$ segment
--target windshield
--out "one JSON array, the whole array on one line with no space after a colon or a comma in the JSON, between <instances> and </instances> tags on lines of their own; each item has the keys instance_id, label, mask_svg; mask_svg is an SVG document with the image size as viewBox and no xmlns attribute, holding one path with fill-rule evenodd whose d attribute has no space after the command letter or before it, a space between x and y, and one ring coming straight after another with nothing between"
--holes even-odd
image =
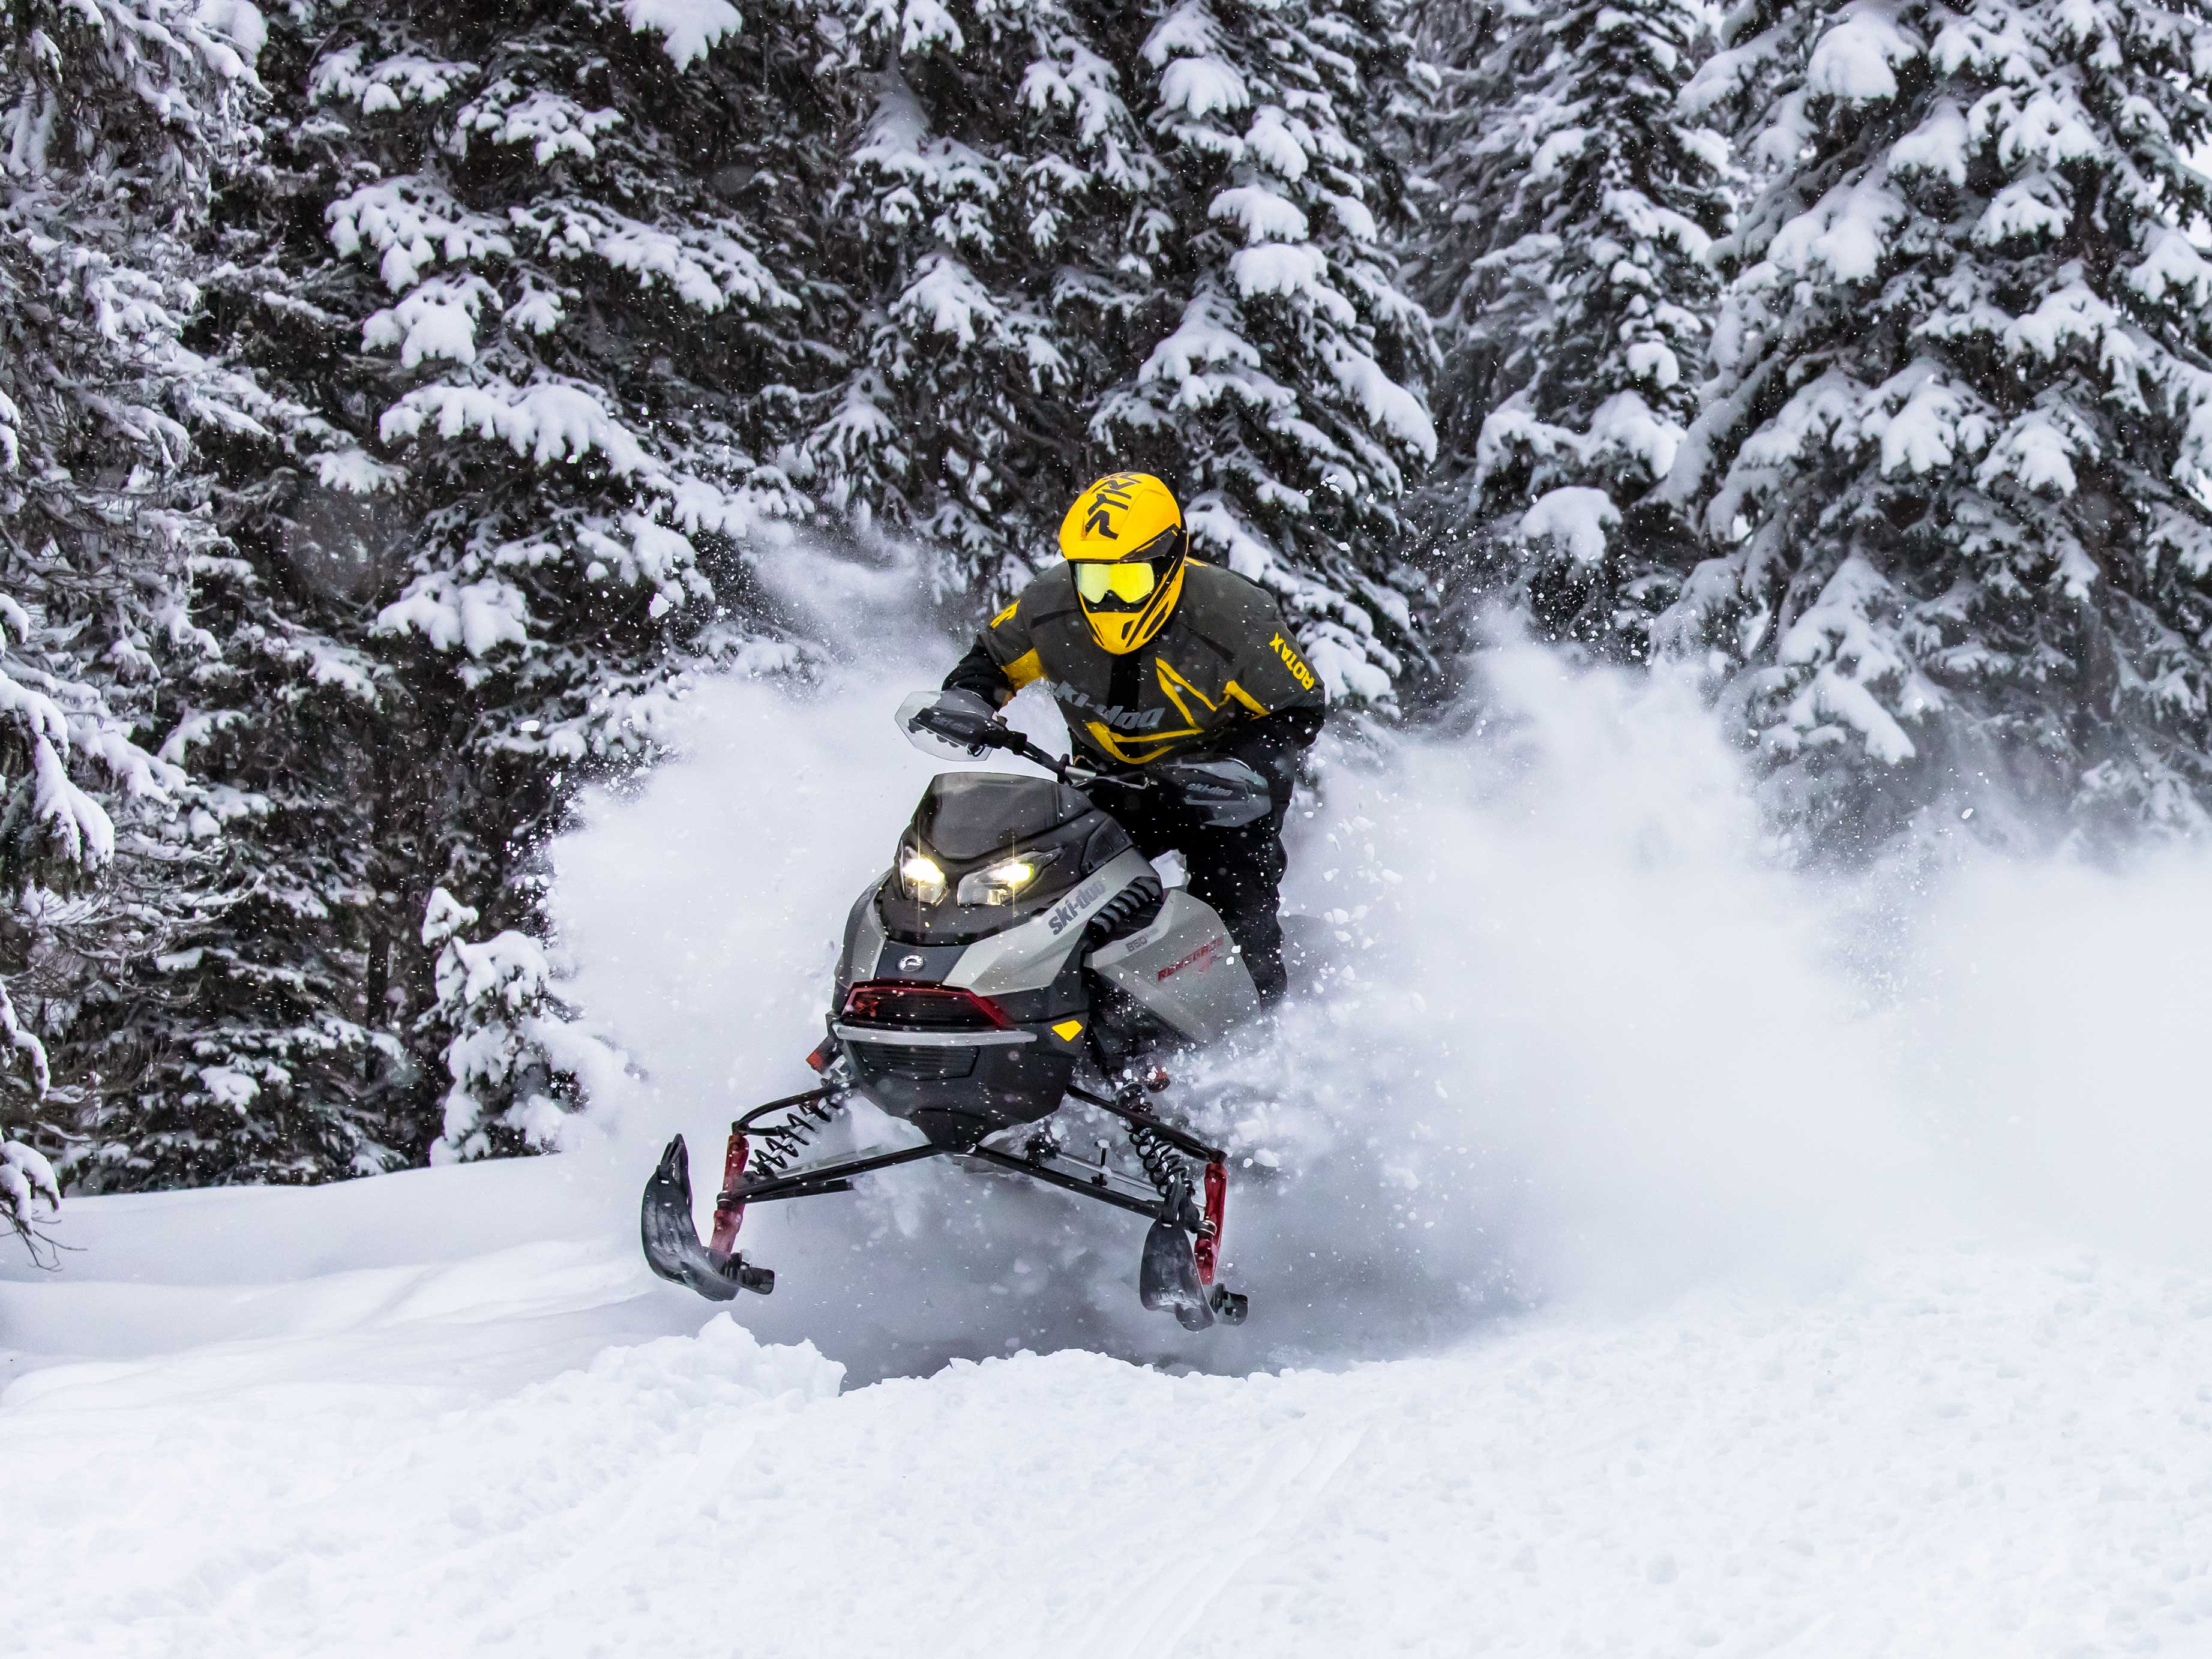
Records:
<instances>
[{"instance_id":1,"label":"windshield","mask_svg":"<svg viewBox=\"0 0 2212 1659\"><path fill-rule=\"evenodd\" d=\"M1000 774L966 772L939 775L931 781L916 811L914 824L921 842L940 859L963 864L1001 852L1018 843L1034 840L1095 810L1085 796L1051 780Z\"/></svg>"}]
</instances>

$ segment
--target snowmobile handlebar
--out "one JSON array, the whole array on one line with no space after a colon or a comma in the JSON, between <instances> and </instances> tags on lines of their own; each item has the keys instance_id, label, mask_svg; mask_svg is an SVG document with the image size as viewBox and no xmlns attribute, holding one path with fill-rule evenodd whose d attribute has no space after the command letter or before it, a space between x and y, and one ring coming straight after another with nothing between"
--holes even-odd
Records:
<instances>
[{"instance_id":1,"label":"snowmobile handlebar","mask_svg":"<svg viewBox=\"0 0 2212 1659\"><path fill-rule=\"evenodd\" d=\"M1166 790L1186 811L1210 828L1236 828L1255 823L1273 811L1272 795L1267 779L1243 761L1228 757L1179 757L1156 763L1149 769L1096 767L1077 759L1062 760L1005 724L998 711L975 692L954 689L913 695L902 704L896 717L899 730L916 746L945 759L974 759L994 749L1012 754L1043 769L1069 787L1085 791L1099 786L1133 791Z\"/></svg>"},{"instance_id":2,"label":"snowmobile handlebar","mask_svg":"<svg viewBox=\"0 0 2212 1659\"><path fill-rule=\"evenodd\" d=\"M1073 788L1103 782L1135 788L1151 788L1152 781L1131 769L1092 768L1073 760L1063 760L1038 746L1024 734L1006 726L996 710L974 692L954 690L912 696L901 706L896 718L899 729L919 748L944 758L976 758L992 749L1010 753L1041 767Z\"/></svg>"},{"instance_id":3,"label":"snowmobile handlebar","mask_svg":"<svg viewBox=\"0 0 2212 1659\"><path fill-rule=\"evenodd\" d=\"M1079 789L1102 782L1133 789L1146 789L1154 787L1154 781L1132 769L1095 769L1073 759L1064 761L1041 748L1022 733L1000 725L995 746L1048 769L1069 787Z\"/></svg>"}]
</instances>

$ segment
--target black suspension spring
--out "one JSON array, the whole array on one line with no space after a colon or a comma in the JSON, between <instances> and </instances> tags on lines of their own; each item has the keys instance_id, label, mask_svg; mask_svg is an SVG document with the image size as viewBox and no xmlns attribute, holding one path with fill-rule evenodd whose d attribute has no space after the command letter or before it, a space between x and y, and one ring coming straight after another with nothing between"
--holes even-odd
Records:
<instances>
[{"instance_id":1,"label":"black suspension spring","mask_svg":"<svg viewBox=\"0 0 2212 1659\"><path fill-rule=\"evenodd\" d=\"M780 1122L755 1126L750 1115L737 1127L750 1137L751 1148L747 1179L763 1181L781 1175L845 1104L842 1095L804 1102L792 1108L790 1116Z\"/></svg>"},{"instance_id":2,"label":"black suspension spring","mask_svg":"<svg viewBox=\"0 0 2212 1659\"><path fill-rule=\"evenodd\" d=\"M1177 1186L1188 1186L1188 1178L1182 1167L1176 1149L1157 1132L1143 1125L1131 1124L1128 1128L1129 1137L1150 1181L1164 1200L1170 1198Z\"/></svg>"}]
</instances>

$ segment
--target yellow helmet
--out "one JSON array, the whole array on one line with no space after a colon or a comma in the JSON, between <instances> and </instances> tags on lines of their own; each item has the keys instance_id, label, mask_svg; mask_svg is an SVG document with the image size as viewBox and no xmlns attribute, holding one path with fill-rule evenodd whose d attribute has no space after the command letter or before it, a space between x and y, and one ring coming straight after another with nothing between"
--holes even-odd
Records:
<instances>
[{"instance_id":1,"label":"yellow helmet","mask_svg":"<svg viewBox=\"0 0 2212 1659\"><path fill-rule=\"evenodd\" d=\"M1079 602L1101 648L1116 656L1134 651L1158 634L1176 604L1183 582L1188 538L1174 495L1157 477L1121 471L1102 478L1080 493L1063 520L1058 541L1064 556L1074 564Z\"/></svg>"}]
</instances>

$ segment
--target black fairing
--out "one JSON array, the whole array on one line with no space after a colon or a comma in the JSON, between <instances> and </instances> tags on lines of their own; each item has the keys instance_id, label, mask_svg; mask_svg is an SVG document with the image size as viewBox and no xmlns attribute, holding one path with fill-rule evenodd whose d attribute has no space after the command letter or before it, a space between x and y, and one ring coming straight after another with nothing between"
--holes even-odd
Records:
<instances>
[{"instance_id":1,"label":"black fairing","mask_svg":"<svg viewBox=\"0 0 2212 1659\"><path fill-rule=\"evenodd\" d=\"M1133 844L1122 827L1081 793L1050 780L993 773L947 773L932 779L899 845L921 849L940 865L953 892L963 877L1018 853L1041 862L1036 880L1009 906L962 905L950 900L929 907L901 896L896 877L879 890L878 913L890 939L904 944L963 945L1004 930L1047 907Z\"/></svg>"},{"instance_id":2,"label":"black fairing","mask_svg":"<svg viewBox=\"0 0 2212 1659\"><path fill-rule=\"evenodd\" d=\"M991 1132L1040 1120L1057 1110L1074 1076L1075 1054L1041 1042L1030 1044L957 1050L910 1051L927 1067L937 1055L949 1056L945 1069L933 1076L915 1077L902 1073L918 1068L915 1060L863 1044L847 1043L868 1097L884 1110L911 1122L934 1144L963 1151Z\"/></svg>"},{"instance_id":3,"label":"black fairing","mask_svg":"<svg viewBox=\"0 0 2212 1659\"><path fill-rule=\"evenodd\" d=\"M893 1115L911 1121L937 1145L964 1151L989 1133L1043 1118L1057 1109L1071 1083L1081 1050L1078 1042L1054 1032L1053 1027L1075 1015L1087 1024L1091 1005L1089 983L1076 952L1073 952L1052 984L1040 990L1000 994L991 999L1007 1018L1032 1038L1026 1043L919 1048L855 1036L841 1040L841 1048L852 1062L856 1079L872 1103Z\"/></svg>"}]
</instances>

